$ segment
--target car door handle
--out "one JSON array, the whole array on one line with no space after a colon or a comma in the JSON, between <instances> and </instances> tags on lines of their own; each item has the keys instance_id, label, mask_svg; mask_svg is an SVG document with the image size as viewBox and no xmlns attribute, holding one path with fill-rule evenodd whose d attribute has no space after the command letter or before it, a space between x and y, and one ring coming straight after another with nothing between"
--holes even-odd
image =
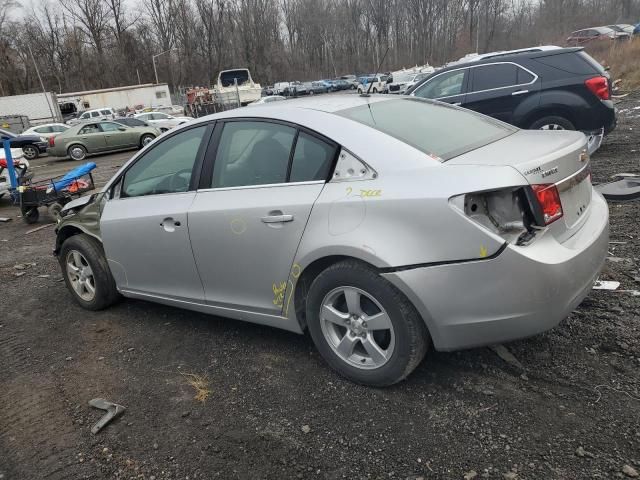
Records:
<instances>
[{"instance_id":1,"label":"car door handle","mask_svg":"<svg viewBox=\"0 0 640 480\"><path fill-rule=\"evenodd\" d=\"M266 216L261 218L262 222L267 224L272 223L280 223L289 222L293 221L294 217L293 215L285 214L281 214L279 215L274 215Z\"/></svg>"},{"instance_id":2,"label":"car door handle","mask_svg":"<svg viewBox=\"0 0 640 480\"><path fill-rule=\"evenodd\" d=\"M524 94L529 93L529 90L520 90L518 91L512 92L512 96L520 95Z\"/></svg>"},{"instance_id":3,"label":"car door handle","mask_svg":"<svg viewBox=\"0 0 640 480\"><path fill-rule=\"evenodd\" d=\"M170 232L174 232L176 228L181 226L181 222L173 219L174 218L168 217L163 220L160 224L160 225L165 231Z\"/></svg>"}]
</instances>

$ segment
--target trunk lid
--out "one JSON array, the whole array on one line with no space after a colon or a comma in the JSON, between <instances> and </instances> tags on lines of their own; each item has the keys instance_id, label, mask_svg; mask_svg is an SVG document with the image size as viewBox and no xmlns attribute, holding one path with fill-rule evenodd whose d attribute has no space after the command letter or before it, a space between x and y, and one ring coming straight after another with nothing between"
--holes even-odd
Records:
<instances>
[{"instance_id":1,"label":"trunk lid","mask_svg":"<svg viewBox=\"0 0 640 480\"><path fill-rule=\"evenodd\" d=\"M551 233L560 241L564 241L575 233L586 219L591 201L592 191L587 140L582 132L566 131L549 131L522 130L501 140L449 160L444 164L510 166L522 174L529 184L555 184L558 190L562 206L563 216L548 226Z\"/></svg>"}]
</instances>

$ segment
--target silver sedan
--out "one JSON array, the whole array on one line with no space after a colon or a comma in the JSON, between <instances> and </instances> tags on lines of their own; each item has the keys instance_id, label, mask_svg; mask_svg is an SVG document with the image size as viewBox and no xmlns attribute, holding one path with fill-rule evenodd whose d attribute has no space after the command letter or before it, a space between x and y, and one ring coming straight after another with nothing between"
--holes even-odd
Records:
<instances>
[{"instance_id":1,"label":"silver sedan","mask_svg":"<svg viewBox=\"0 0 640 480\"><path fill-rule=\"evenodd\" d=\"M113 304L121 295L310 334L321 355L335 370L353 381L374 386L390 385L403 379L420 363L428 349L453 350L502 342L533 335L555 326L586 297L602 266L608 244L608 207L592 186L585 136L578 132L525 131L461 108L415 98L353 95L285 101L253 109L236 109L196 120L174 130L144 148L127 163L98 194L69 203L57 228L56 252L72 297L84 308L98 310Z\"/></svg>"}]
</instances>

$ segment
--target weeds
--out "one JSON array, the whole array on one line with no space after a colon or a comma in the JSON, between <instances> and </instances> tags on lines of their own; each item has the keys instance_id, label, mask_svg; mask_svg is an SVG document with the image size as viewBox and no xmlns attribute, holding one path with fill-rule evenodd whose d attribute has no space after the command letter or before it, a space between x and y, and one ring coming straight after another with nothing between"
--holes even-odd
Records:
<instances>
[{"instance_id":1,"label":"weeds","mask_svg":"<svg viewBox=\"0 0 640 480\"><path fill-rule=\"evenodd\" d=\"M207 376L202 376L197 374L185 373L179 372L187 379L187 383L194 388L196 393L193 399L201 403L205 403L211 392L209 388L209 382Z\"/></svg>"}]
</instances>

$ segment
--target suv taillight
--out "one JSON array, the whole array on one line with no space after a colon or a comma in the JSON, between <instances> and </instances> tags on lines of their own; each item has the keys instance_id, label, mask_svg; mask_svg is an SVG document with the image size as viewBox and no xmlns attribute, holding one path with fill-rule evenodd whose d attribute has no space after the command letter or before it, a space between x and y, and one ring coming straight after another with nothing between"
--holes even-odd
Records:
<instances>
[{"instance_id":1,"label":"suv taillight","mask_svg":"<svg viewBox=\"0 0 640 480\"><path fill-rule=\"evenodd\" d=\"M531 186L535 194L544 216L545 225L548 225L562 217L563 213L560 197L557 187L553 184L536 184Z\"/></svg>"},{"instance_id":2,"label":"suv taillight","mask_svg":"<svg viewBox=\"0 0 640 480\"><path fill-rule=\"evenodd\" d=\"M585 84L588 89L601 100L609 100L610 96L608 80L605 76L598 76L586 80Z\"/></svg>"},{"instance_id":3,"label":"suv taillight","mask_svg":"<svg viewBox=\"0 0 640 480\"><path fill-rule=\"evenodd\" d=\"M48 141L49 147L54 147L55 145L55 141L53 136L49 137Z\"/></svg>"}]
</instances>

